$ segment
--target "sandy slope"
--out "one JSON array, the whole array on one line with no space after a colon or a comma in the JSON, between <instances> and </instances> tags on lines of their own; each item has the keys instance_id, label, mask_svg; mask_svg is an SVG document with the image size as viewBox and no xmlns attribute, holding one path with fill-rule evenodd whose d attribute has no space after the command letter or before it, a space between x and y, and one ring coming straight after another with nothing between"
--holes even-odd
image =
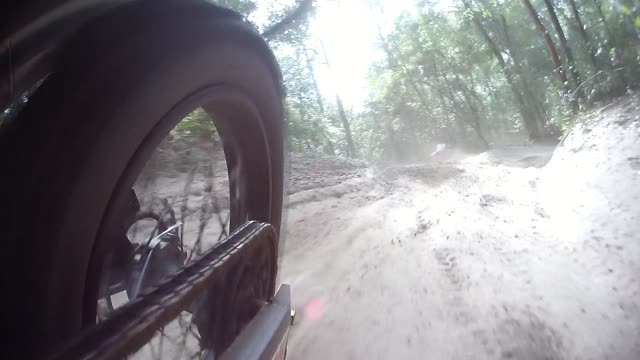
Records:
<instances>
[{"instance_id":1,"label":"sandy slope","mask_svg":"<svg viewBox=\"0 0 640 360\"><path fill-rule=\"evenodd\" d=\"M638 98L631 98L590 114L584 126L578 127L552 155L553 147L512 146L450 162L399 167L376 170L359 168L332 184L304 187L290 196L280 280L293 285L293 302L299 313L288 344L291 359L631 359L640 359L640 283L640 238L640 134Z\"/></svg>"}]
</instances>

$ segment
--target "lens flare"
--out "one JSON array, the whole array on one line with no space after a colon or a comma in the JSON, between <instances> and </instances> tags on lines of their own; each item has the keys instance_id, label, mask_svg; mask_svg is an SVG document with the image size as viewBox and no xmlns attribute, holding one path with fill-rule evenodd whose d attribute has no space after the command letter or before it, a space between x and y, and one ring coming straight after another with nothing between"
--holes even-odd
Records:
<instances>
[{"instance_id":1,"label":"lens flare","mask_svg":"<svg viewBox=\"0 0 640 360\"><path fill-rule=\"evenodd\" d=\"M324 311L324 307L321 301L317 299L313 299L309 301L305 307L305 317L313 321L319 320L322 316Z\"/></svg>"}]
</instances>

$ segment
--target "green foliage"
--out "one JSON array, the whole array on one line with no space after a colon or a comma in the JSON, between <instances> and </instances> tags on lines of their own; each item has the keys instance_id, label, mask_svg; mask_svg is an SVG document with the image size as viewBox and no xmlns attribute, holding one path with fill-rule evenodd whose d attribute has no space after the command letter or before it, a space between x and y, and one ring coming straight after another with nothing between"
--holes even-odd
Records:
<instances>
[{"instance_id":1,"label":"green foliage","mask_svg":"<svg viewBox=\"0 0 640 360\"><path fill-rule=\"evenodd\" d=\"M521 0L457 0L453 2L417 1L417 11L402 14L394 21L392 30L375 34L384 57L371 64L369 71L369 97L364 109L356 114L346 109L347 121L360 156L372 160L401 160L421 157L433 144L444 142L474 149L484 148L488 145L557 136L571 128L577 111L622 94L640 85L640 8L636 0L551 0L550 5L543 0L530 0L534 13L544 26L549 38L545 39ZM335 98L318 90L315 67L324 62L321 49L309 33L310 12L289 24L270 41L281 67L287 95L286 102L289 147L295 151L317 151L340 156L348 155L346 128L340 117ZM281 21L300 1L279 1L271 5L265 26ZM201 114L196 114L181 126L184 135L208 137L212 129L202 125ZM242 0L218 1L249 16L258 2ZM566 83L550 56L549 40L556 47ZM385 13L378 1L371 0L371 7ZM557 24L566 40L566 46L562 44ZM559 23L553 24L551 15L554 11Z\"/></svg>"},{"instance_id":2,"label":"green foliage","mask_svg":"<svg viewBox=\"0 0 640 360\"><path fill-rule=\"evenodd\" d=\"M256 2L251 0L215 0L214 2L219 5L236 11L246 16L250 15L253 11L254 12L257 8Z\"/></svg>"},{"instance_id":3,"label":"green foliage","mask_svg":"<svg viewBox=\"0 0 640 360\"><path fill-rule=\"evenodd\" d=\"M214 124L213 119L201 107L192 112L179 122L175 129L176 134L181 137L186 138L213 139L217 137L217 133Z\"/></svg>"},{"instance_id":4,"label":"green foliage","mask_svg":"<svg viewBox=\"0 0 640 360\"><path fill-rule=\"evenodd\" d=\"M458 5L445 11L426 8L414 15L405 14L397 19L392 32L380 35L380 48L385 51L386 58L370 67L371 83L369 118L388 119L389 126L377 129L385 140L377 140L378 144L394 143L405 149L417 150L423 143L450 142L477 148L485 140L490 143L498 143L519 134L520 138L557 137L559 132L570 129L576 110L621 94L628 88L637 86L638 72L638 30L636 26L637 5L602 4L604 21L596 6L597 1L576 1L577 18L571 18L569 4L552 1L575 59L575 68L569 68L564 50L558 45L565 72L570 69L581 77L569 84L560 82L546 45L521 1L462 0ZM554 30L545 3L541 0L532 3L549 32ZM558 33L552 32L551 42L559 44ZM584 24L584 32L577 28L578 23ZM625 79L637 79L633 83Z\"/></svg>"}]
</instances>

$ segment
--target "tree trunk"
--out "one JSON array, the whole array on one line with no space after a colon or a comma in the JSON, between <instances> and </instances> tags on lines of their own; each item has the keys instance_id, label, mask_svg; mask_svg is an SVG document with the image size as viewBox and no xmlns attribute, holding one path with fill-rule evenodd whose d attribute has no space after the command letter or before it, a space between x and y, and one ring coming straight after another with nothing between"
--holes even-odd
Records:
<instances>
[{"instance_id":1,"label":"tree trunk","mask_svg":"<svg viewBox=\"0 0 640 360\"><path fill-rule=\"evenodd\" d=\"M546 136L545 126L546 113L542 107L542 105L533 92L531 87L528 82L521 64L521 59L516 47L512 43L508 25L504 15L500 15L506 46L509 51L513 63L513 67L517 76L520 81L521 92L524 96L523 99L528 109L528 111L534 118L539 126L538 127L541 137Z\"/></svg>"},{"instance_id":2,"label":"tree trunk","mask_svg":"<svg viewBox=\"0 0 640 360\"><path fill-rule=\"evenodd\" d=\"M566 75L559 57L554 43L537 13L530 1L531 0L522 0L522 1L536 28L541 34L550 54L551 60L562 83L565 93L569 98L574 111L578 111L578 105L571 95L571 89Z\"/></svg>"},{"instance_id":3,"label":"tree trunk","mask_svg":"<svg viewBox=\"0 0 640 360\"><path fill-rule=\"evenodd\" d=\"M397 145L395 137L395 132L393 128L392 120L390 116L384 116L384 127L387 134L386 138L387 148L389 152L389 160L395 162L398 158L398 152Z\"/></svg>"},{"instance_id":4,"label":"tree trunk","mask_svg":"<svg viewBox=\"0 0 640 360\"><path fill-rule=\"evenodd\" d=\"M425 67L432 66L434 76L428 77L423 74L425 84L435 92L439 100L443 121L433 123L435 131L439 134L443 141L454 145L459 139L462 143L467 141L466 126L464 121L460 114L461 107L453 94L450 83L445 74L439 70L438 61L435 57L428 58L427 53L423 53L422 59L422 65ZM442 54L437 50L433 50L428 53ZM452 115L454 121L450 120ZM452 132L452 128L456 131ZM455 132L457 132L457 138Z\"/></svg>"},{"instance_id":5,"label":"tree trunk","mask_svg":"<svg viewBox=\"0 0 640 360\"><path fill-rule=\"evenodd\" d=\"M463 95L463 97L472 116L472 127L486 150L490 147L484 135L481 127L480 114L479 110L470 97L474 97L479 101L478 96L463 83L459 76L456 71L455 77L457 84Z\"/></svg>"},{"instance_id":6,"label":"tree trunk","mask_svg":"<svg viewBox=\"0 0 640 360\"><path fill-rule=\"evenodd\" d=\"M534 117L532 117L527 108L526 103L516 85L514 80L513 75L507 66L502 54L493 40L484 28L477 15L474 12L473 21L477 29L493 53L503 72L513 94L523 123L528 133L531 140L536 140L540 138L540 133ZM469 3L465 0L463 2L468 10L471 10Z\"/></svg>"},{"instance_id":7,"label":"tree trunk","mask_svg":"<svg viewBox=\"0 0 640 360\"><path fill-rule=\"evenodd\" d=\"M357 156L355 145L353 140L349 122L346 115L342 101L337 91L336 92L335 97L339 115L345 134L347 144L347 148L348 156L351 157L356 158ZM330 71L332 69L323 43L320 41L321 48L325 62Z\"/></svg>"},{"instance_id":8,"label":"tree trunk","mask_svg":"<svg viewBox=\"0 0 640 360\"><path fill-rule=\"evenodd\" d=\"M460 77L461 70L444 54L440 51L436 49L436 53L449 65L450 69L449 69L455 78L455 82L459 90L462 94L462 100L464 101L468 108L472 118L471 125L484 147L489 149L489 144L484 135L481 126L480 115L480 111L471 98L472 96L482 107L482 102L478 95L463 82ZM444 77L444 81L448 83L450 89L453 87L447 78L443 76ZM454 97L453 93L450 90L450 97ZM473 87L473 80L472 85Z\"/></svg>"},{"instance_id":9,"label":"tree trunk","mask_svg":"<svg viewBox=\"0 0 640 360\"><path fill-rule=\"evenodd\" d=\"M599 0L593 0L595 7L603 25L607 36L607 42L610 49L614 49L618 47L617 40L614 35L611 31L609 27L603 12L602 7ZM622 74L616 73L615 69L616 67L614 60L607 62L609 69L611 72L611 76L615 77L622 88L626 90L627 82Z\"/></svg>"},{"instance_id":10,"label":"tree trunk","mask_svg":"<svg viewBox=\"0 0 640 360\"><path fill-rule=\"evenodd\" d=\"M448 113L451 113L455 118L455 109L451 109L450 107L447 113L447 105L445 101L442 89L442 85L440 81L440 77L438 75L437 68L434 60L434 72L436 73L435 80L436 81L435 88L438 95L439 100L442 110L442 111L447 123L449 123L448 117L449 119Z\"/></svg>"},{"instance_id":11,"label":"tree trunk","mask_svg":"<svg viewBox=\"0 0 640 360\"><path fill-rule=\"evenodd\" d=\"M282 20L265 30L262 35L267 41L271 40L279 34L285 31L290 25L299 20L303 18L310 12L313 10L313 0L302 0L294 10L283 18Z\"/></svg>"},{"instance_id":12,"label":"tree trunk","mask_svg":"<svg viewBox=\"0 0 640 360\"><path fill-rule=\"evenodd\" d=\"M462 107L458 102L455 97L451 88L448 84L447 87L447 91L448 95L447 97L453 106L456 110L454 113L454 118L458 135L458 141L462 143L467 143L467 136L466 125L458 109L461 109Z\"/></svg>"},{"instance_id":13,"label":"tree trunk","mask_svg":"<svg viewBox=\"0 0 640 360\"><path fill-rule=\"evenodd\" d=\"M454 117L454 122L456 126L459 141L465 143L467 142L466 131L466 126L460 114L459 109L463 108L459 104L454 95L450 84L446 77L447 75L438 70L436 61L433 62L434 70L436 77L438 85L438 91L440 92L443 87L446 91L443 95L448 99L451 105L452 113ZM441 82L439 79L440 77L442 80Z\"/></svg>"},{"instance_id":14,"label":"tree trunk","mask_svg":"<svg viewBox=\"0 0 640 360\"><path fill-rule=\"evenodd\" d=\"M577 24L578 29L578 33L579 33L584 43L584 49L589 57L591 64L597 72L598 68L597 62L595 54L591 45L589 36L586 31L581 19L575 0L569 0L570 7L573 15Z\"/></svg>"},{"instance_id":15,"label":"tree trunk","mask_svg":"<svg viewBox=\"0 0 640 360\"><path fill-rule=\"evenodd\" d=\"M424 111L429 111L427 104L426 99L415 80L414 76L412 76L411 72L404 63L395 57L386 40L383 36L381 31L378 26L378 35L381 42L383 46L382 46L392 66L399 66L403 69L403 73L407 82L409 83L411 87L415 92L422 107ZM397 44L391 41L394 47L397 54L400 54Z\"/></svg>"},{"instance_id":16,"label":"tree trunk","mask_svg":"<svg viewBox=\"0 0 640 360\"><path fill-rule=\"evenodd\" d=\"M570 74L574 83L573 89L576 91L579 99L584 99L585 97L583 90L582 91L580 76L574 60L571 48L569 46L563 30L557 16L552 0L543 0L549 13L555 30L558 36L560 44L565 54Z\"/></svg>"},{"instance_id":17,"label":"tree trunk","mask_svg":"<svg viewBox=\"0 0 640 360\"><path fill-rule=\"evenodd\" d=\"M485 149L491 148L484 135L482 130L480 121L479 112L477 108L473 103L468 94L463 91L463 95L466 103L472 116L472 127L476 133L482 144Z\"/></svg>"},{"instance_id":18,"label":"tree trunk","mask_svg":"<svg viewBox=\"0 0 640 360\"><path fill-rule=\"evenodd\" d=\"M311 79L315 90L316 98L321 114L325 115L324 114L324 108L316 77L311 58L309 57L307 48L303 45L303 50L305 57L306 62Z\"/></svg>"},{"instance_id":19,"label":"tree trunk","mask_svg":"<svg viewBox=\"0 0 640 360\"><path fill-rule=\"evenodd\" d=\"M347 143L348 156L353 158L357 158L356 150L352 136L350 125L345 112L342 101L339 95L336 93L336 102L340 119L344 129Z\"/></svg>"},{"instance_id":20,"label":"tree trunk","mask_svg":"<svg viewBox=\"0 0 640 360\"><path fill-rule=\"evenodd\" d=\"M327 134L324 130L321 130L321 134L325 139L330 155L335 155L335 150L333 144L331 140Z\"/></svg>"},{"instance_id":21,"label":"tree trunk","mask_svg":"<svg viewBox=\"0 0 640 360\"><path fill-rule=\"evenodd\" d=\"M601 4L600 4L599 0L593 0L595 7L603 25L604 25L608 40L608 43L609 47L616 47L616 42L615 38L610 30L610 29L604 15Z\"/></svg>"}]
</instances>

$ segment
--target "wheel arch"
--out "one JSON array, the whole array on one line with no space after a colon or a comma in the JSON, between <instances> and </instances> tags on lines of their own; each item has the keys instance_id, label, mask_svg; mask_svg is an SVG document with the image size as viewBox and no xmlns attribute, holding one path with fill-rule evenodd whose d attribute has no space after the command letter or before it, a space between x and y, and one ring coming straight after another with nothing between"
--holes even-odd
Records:
<instances>
[{"instance_id":1,"label":"wheel arch","mask_svg":"<svg viewBox=\"0 0 640 360\"><path fill-rule=\"evenodd\" d=\"M57 184L69 184L64 176L75 176L64 171L64 162L71 162L62 156L51 161L40 161L42 156L57 156L42 149L69 148L61 155L70 154L79 159L81 164L91 164L89 157L82 152L70 150L74 148L80 148L78 139L92 137L103 128L94 127L86 122L79 122L73 127L63 127L50 113L65 113L72 102L81 103L73 99L72 94L65 91L67 89L62 80L93 83L97 89L102 86L102 80L126 76L120 72L111 77L99 72L93 72L90 77L83 77L78 70L77 65L92 64L92 60L100 57L96 53L102 50L110 51L111 47L97 41L83 42L95 35L100 35L100 39L120 39L128 34L126 29L113 23L111 19L113 15L123 21L138 20L137 16L150 17L160 14L169 14L173 19L176 15L175 9L184 9L190 13L195 10L199 18L212 14L216 15L216 19L232 16L237 20L243 19L231 11L200 0L180 0L153 2L144 0L130 2L109 13L98 16L81 27L81 31L76 30L73 34L59 44L50 69L58 68L62 69L59 74L55 71L35 94L15 123L11 125L0 142L0 158L6 160L7 177L1 182L8 184L17 184L27 189L30 184L41 180L42 188L36 195L25 191L16 191L9 185L0 190L3 196L6 192L7 205L0 211L0 224L7 224L3 237L10 251L5 250L5 255L8 259L10 253L19 253L19 249L27 244L30 239L45 239L36 233L42 232L38 227L50 227L57 231L57 221L60 216L56 214L56 219L47 216L43 202L54 203L59 199L63 200L65 209L71 207L65 205L74 194L61 190L67 186L56 188ZM21 265L16 257L2 263L9 268L14 268L13 264L24 267L28 276L7 283L16 298L28 287L34 283L28 281L39 278L41 271L52 267L45 261L35 261L39 266L29 267ZM43 283L38 285L36 295L24 303L25 308L39 309L28 316L38 320L40 314L53 314L53 311L45 310L43 306L36 306L39 300L49 301L51 292L47 291L53 286ZM31 346L28 338L17 335L27 333L26 329L16 333L15 348L5 350L10 351L27 348L34 353L49 351L48 346L55 346L58 340L49 339L51 343L38 348ZM26 234L14 219L20 218L19 214L29 214L40 223L36 226L31 226ZM281 76L276 63L268 65L277 93L282 94ZM66 258L58 257L68 273L75 274L68 265L80 250L74 250L74 254L69 254ZM242 28L243 33L257 41L260 35L246 24L236 24ZM36 253L38 260L45 259L51 252L52 247L40 247ZM8 319L22 326L29 326L17 312ZM83 290L73 291L65 287L58 287L59 291L75 299L77 294ZM266 44L261 42L261 49L266 51L260 54L275 61ZM47 96L54 94L64 94L64 101L50 101ZM24 200L31 199L38 199L38 207L33 213L29 203ZM78 231L85 232L88 222L78 221ZM36 148L28 148L25 139L40 145ZM89 110L95 107L95 103L87 102L81 104ZM218 27L224 25L223 21L215 21L207 23ZM9 299L2 299L15 308L16 302ZM52 194L50 199L42 200L41 194ZM37 166L32 167L29 159L38 160ZM49 335L38 329L38 336L45 337ZM175 41L180 35L172 33L169 37ZM76 208L77 213L90 213L84 209ZM56 336L63 337L66 330L57 332ZM147 26L144 21L138 21L136 26ZM67 330L74 331L76 324L71 324ZM281 145L274 147L278 153L283 149ZM117 102L119 98L111 97L111 102ZM76 277L82 277L85 281L84 274L78 273ZM104 182L103 178L96 178L98 182ZM282 111L281 101L277 111ZM99 116L107 118L106 112ZM137 49L134 43L130 49ZM109 27L104 32L101 27ZM108 153L100 151L101 156ZM19 208L15 212L13 205ZM54 246L61 250L63 246ZM103 59L111 59L109 55ZM68 280L60 276L62 281ZM42 110L34 111L35 107ZM65 108L56 110L59 106ZM56 322L51 322L52 328ZM84 96L81 92L77 96ZM282 195L280 188L278 195ZM149 10L146 5L152 6ZM119 47L126 46L121 43ZM11 135L24 135L15 137ZM27 184L23 179L29 180Z\"/></svg>"},{"instance_id":2,"label":"wheel arch","mask_svg":"<svg viewBox=\"0 0 640 360\"><path fill-rule=\"evenodd\" d=\"M3 26L0 30L0 110L4 110L53 70L59 57L59 51L67 40L85 26L101 16L137 4L152 6L162 6L162 2L143 0L67 0L47 1L32 0L21 2L17 1L8 3L6 10L1 13ZM209 6L229 16L240 16L227 9L210 3ZM184 5L195 2L192 0L183 1Z\"/></svg>"}]
</instances>

